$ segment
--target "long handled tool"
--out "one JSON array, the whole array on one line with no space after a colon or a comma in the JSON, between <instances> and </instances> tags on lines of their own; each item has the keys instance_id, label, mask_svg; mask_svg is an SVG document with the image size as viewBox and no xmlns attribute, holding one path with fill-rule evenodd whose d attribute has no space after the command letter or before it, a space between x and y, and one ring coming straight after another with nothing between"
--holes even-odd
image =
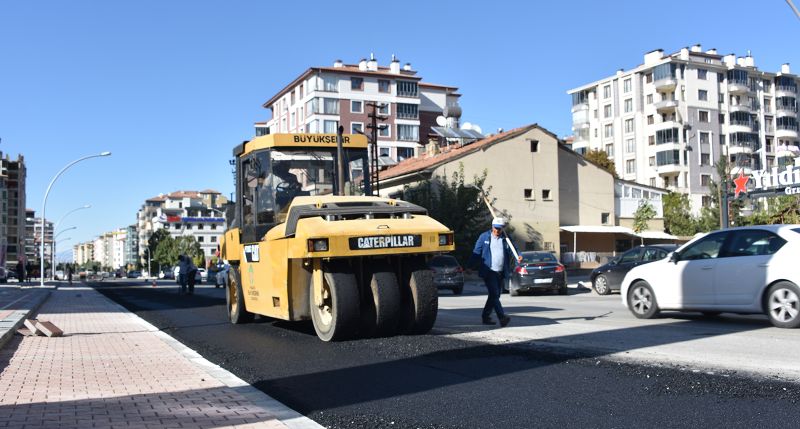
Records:
<instances>
[{"instance_id":1,"label":"long handled tool","mask_svg":"<svg viewBox=\"0 0 800 429\"><path fill-rule=\"evenodd\" d=\"M516 261L520 261L520 257L515 247L509 238L508 235L503 232L503 235L505 239L516 259ZM486 195L482 190L478 188L485 203L492 217L496 217L495 212L490 203Z\"/></svg>"}]
</instances>

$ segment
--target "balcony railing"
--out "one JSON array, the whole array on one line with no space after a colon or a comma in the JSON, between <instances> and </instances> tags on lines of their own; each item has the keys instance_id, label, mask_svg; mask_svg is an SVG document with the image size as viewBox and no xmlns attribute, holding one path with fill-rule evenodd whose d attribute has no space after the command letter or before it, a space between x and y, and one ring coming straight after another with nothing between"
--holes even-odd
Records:
<instances>
[{"instance_id":1,"label":"balcony railing","mask_svg":"<svg viewBox=\"0 0 800 429\"><path fill-rule=\"evenodd\" d=\"M779 85L775 86L776 92L786 92L797 93L797 87L795 86Z\"/></svg>"}]
</instances>

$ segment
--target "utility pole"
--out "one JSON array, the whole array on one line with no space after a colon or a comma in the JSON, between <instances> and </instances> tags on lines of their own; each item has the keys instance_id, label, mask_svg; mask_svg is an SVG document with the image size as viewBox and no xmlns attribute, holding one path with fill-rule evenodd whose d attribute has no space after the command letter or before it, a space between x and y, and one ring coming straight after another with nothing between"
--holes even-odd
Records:
<instances>
[{"instance_id":1,"label":"utility pole","mask_svg":"<svg viewBox=\"0 0 800 429\"><path fill-rule=\"evenodd\" d=\"M340 124L337 130L337 139L336 137L337 145L337 195L345 195L344 189L345 185L344 169L343 144L343 133L344 127Z\"/></svg>"},{"instance_id":2,"label":"utility pole","mask_svg":"<svg viewBox=\"0 0 800 429\"><path fill-rule=\"evenodd\" d=\"M378 150L377 139L379 130L386 129L387 124L378 124L379 121L382 122L386 121L389 117L379 114L379 109L383 108L385 104L376 102L367 102L366 105L372 109L368 116L371 122L366 126L370 131L369 141L370 145L370 155L369 180L365 182L365 195L379 195L379 175Z\"/></svg>"}]
</instances>

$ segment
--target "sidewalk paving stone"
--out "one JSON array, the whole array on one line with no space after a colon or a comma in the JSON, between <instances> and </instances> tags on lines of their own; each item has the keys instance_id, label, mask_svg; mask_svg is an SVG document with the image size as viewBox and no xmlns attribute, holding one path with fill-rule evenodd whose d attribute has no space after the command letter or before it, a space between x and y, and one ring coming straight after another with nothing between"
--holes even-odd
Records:
<instances>
[{"instance_id":1,"label":"sidewalk paving stone","mask_svg":"<svg viewBox=\"0 0 800 429\"><path fill-rule=\"evenodd\" d=\"M217 376L224 370L207 362L178 342L90 288L61 288L48 291L49 297L39 310L37 318L51 322L64 331L63 337L15 336L0 350L0 421L7 427L202 427L307 428L320 426L290 410L226 372L228 380ZM23 296L18 292L10 292L0 296L5 299Z\"/></svg>"}]
</instances>

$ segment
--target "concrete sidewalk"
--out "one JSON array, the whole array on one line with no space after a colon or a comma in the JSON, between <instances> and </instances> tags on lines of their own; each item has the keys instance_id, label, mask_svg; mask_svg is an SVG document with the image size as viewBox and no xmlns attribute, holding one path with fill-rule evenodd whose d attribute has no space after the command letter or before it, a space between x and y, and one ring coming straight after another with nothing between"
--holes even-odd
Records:
<instances>
[{"instance_id":1,"label":"concrete sidewalk","mask_svg":"<svg viewBox=\"0 0 800 429\"><path fill-rule=\"evenodd\" d=\"M36 316L39 320L49 320L65 332L60 338L14 336L0 351L0 428L82 428L87 427L166 428L172 427L322 428L315 422L289 409L218 366L211 363L143 320L90 288L82 287L63 287L52 290ZM33 299L44 291L27 289L8 293L8 297ZM8 298L0 295L0 309Z\"/></svg>"}]
</instances>

